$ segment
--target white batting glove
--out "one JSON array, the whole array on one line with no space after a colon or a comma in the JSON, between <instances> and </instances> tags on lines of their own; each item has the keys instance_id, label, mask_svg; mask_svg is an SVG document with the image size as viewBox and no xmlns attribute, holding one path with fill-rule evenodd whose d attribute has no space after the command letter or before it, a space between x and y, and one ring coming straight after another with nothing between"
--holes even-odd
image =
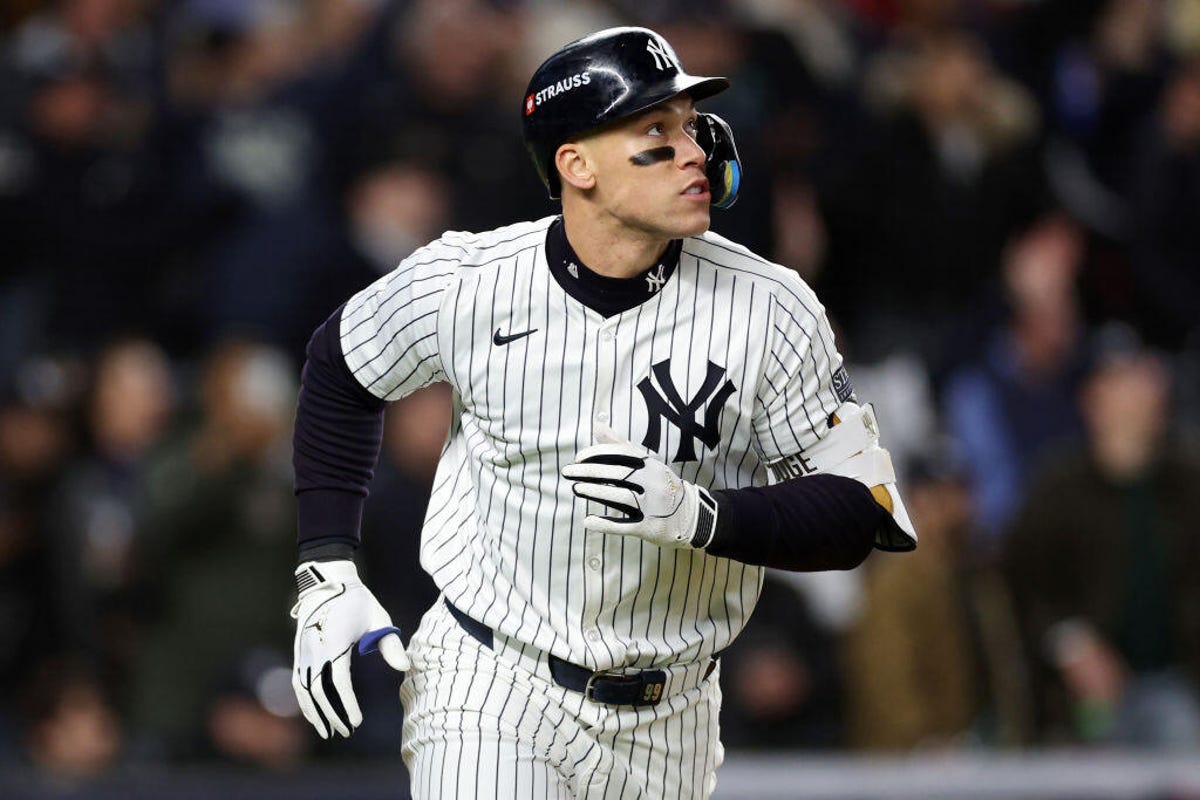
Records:
<instances>
[{"instance_id":1,"label":"white batting glove","mask_svg":"<svg viewBox=\"0 0 1200 800\"><path fill-rule=\"evenodd\" d=\"M302 714L326 740L335 732L347 738L362 721L362 714L353 690L350 674L351 649L357 644L361 655L379 650L388 665L400 672L410 669L410 663L396 627L385 610L360 580L353 561L341 560L324 562L304 562L296 570L299 592L298 600L290 614L297 621L292 682ZM331 691L340 702L341 711L337 710L331 701Z\"/></svg>"},{"instance_id":2,"label":"white batting glove","mask_svg":"<svg viewBox=\"0 0 1200 800\"><path fill-rule=\"evenodd\" d=\"M596 428L596 444L579 451L575 461L561 469L562 476L574 482L573 491L576 496L602 504L617 512L617 516L589 515L583 520L587 528L601 533L637 536L661 547L674 548L705 548L711 541L715 530L717 510L716 501L707 490L681 479L663 462L643 448L633 445L606 426Z\"/></svg>"}]
</instances>

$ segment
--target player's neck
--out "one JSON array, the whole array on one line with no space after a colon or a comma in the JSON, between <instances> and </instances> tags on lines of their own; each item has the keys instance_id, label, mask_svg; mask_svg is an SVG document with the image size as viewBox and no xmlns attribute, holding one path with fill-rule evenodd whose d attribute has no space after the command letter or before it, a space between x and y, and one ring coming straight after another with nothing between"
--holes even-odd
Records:
<instances>
[{"instance_id":1,"label":"player's neck","mask_svg":"<svg viewBox=\"0 0 1200 800\"><path fill-rule=\"evenodd\" d=\"M646 234L640 235L624 227L605 225L594 219L564 214L564 227L568 242L579 258L590 270L604 276L618 278L629 278L641 273L656 262L669 244L670 240Z\"/></svg>"}]
</instances>

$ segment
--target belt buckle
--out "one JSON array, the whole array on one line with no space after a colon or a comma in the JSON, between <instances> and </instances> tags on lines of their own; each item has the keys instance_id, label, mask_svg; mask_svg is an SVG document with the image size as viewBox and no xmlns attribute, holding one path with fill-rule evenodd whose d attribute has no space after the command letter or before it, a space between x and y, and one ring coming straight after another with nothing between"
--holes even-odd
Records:
<instances>
[{"instance_id":1,"label":"belt buckle","mask_svg":"<svg viewBox=\"0 0 1200 800\"><path fill-rule=\"evenodd\" d=\"M594 684L597 679L614 679L621 682L630 683L637 679L635 675L628 675L616 670L606 670L592 673L589 677L585 685L584 694L587 699L593 702L603 702L598 700L593 696L594 688Z\"/></svg>"},{"instance_id":2,"label":"belt buckle","mask_svg":"<svg viewBox=\"0 0 1200 800\"><path fill-rule=\"evenodd\" d=\"M655 705L662 699L666 681L666 673L662 670L645 670L632 674L623 673L616 670L609 670L592 673L585 686L584 695L591 702L606 703L605 699L597 699L594 694L596 680L607 680L622 684L624 688L633 690L626 701L617 704L637 707Z\"/></svg>"}]
</instances>

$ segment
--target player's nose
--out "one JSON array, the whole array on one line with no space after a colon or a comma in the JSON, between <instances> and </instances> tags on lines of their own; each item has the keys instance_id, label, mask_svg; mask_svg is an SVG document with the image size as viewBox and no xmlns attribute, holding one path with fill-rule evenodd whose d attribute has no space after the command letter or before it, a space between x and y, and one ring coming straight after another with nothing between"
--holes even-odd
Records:
<instances>
[{"instance_id":1,"label":"player's nose","mask_svg":"<svg viewBox=\"0 0 1200 800\"><path fill-rule=\"evenodd\" d=\"M675 148L677 166L682 169L698 166L702 168L708 156L693 137L685 133L681 136L681 140Z\"/></svg>"}]
</instances>

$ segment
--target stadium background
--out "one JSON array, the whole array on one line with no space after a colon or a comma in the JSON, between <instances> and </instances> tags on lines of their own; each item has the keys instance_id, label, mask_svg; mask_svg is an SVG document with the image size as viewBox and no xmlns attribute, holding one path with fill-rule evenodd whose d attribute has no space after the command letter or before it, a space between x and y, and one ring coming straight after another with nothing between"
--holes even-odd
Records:
<instances>
[{"instance_id":1,"label":"stadium background","mask_svg":"<svg viewBox=\"0 0 1200 800\"><path fill-rule=\"evenodd\" d=\"M752 625L725 658L723 734L730 751L718 797L1200 798L1200 506L1195 438L1200 404L1200 0L412 0L6 0L0 12L0 797L385 797L403 790L393 678L369 660L359 664L367 722L351 741L318 742L297 717L288 682L293 525L289 430L305 337L343 298L445 229L477 230L553 213L520 144L519 116L525 81L539 61L568 39L610 24L648 24L668 37L691 72L731 76L735 89L706 104L733 124L747 173L738 205L713 215L715 229L800 272L827 303L860 398L874 401L923 542L914 556L875 555L854 574L772 575ZM447 392L438 386L393 406L364 527L370 584L408 632L432 595L413 559L421 512L448 417Z\"/></svg>"}]
</instances>

